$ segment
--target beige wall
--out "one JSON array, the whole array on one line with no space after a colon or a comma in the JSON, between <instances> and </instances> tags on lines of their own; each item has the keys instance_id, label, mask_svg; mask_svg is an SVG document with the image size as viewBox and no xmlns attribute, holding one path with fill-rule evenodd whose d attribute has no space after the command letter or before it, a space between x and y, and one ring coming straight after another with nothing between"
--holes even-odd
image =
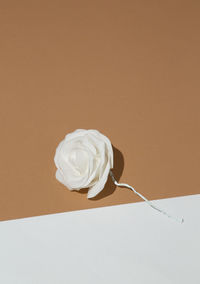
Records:
<instances>
[{"instance_id":1,"label":"beige wall","mask_svg":"<svg viewBox=\"0 0 200 284\"><path fill-rule=\"evenodd\" d=\"M200 1L52 1L1 1L0 8L0 125L1 132L0 163L0 220L2 220L124 203L140 201L129 189L115 189L109 180L104 192L94 200L87 200L86 194L67 191L55 178L54 153L58 143L66 134L78 128L97 129L109 137L115 147L115 174L121 177L120 181L128 182L150 199L162 198L200 193L199 165L200 161L200 116L199 112L200 96L200 36Z\"/></svg>"}]
</instances>

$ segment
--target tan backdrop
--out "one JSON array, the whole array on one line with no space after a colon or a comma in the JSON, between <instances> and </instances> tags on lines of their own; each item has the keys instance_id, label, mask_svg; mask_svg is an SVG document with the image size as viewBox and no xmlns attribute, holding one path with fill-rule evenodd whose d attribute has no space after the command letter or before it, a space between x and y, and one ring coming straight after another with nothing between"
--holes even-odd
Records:
<instances>
[{"instance_id":1,"label":"tan backdrop","mask_svg":"<svg viewBox=\"0 0 200 284\"><path fill-rule=\"evenodd\" d=\"M88 208L140 201L130 190L117 188L109 181L104 190L95 200L88 200L85 193L70 192L55 179L54 153L58 144L66 134L78 128L97 129L109 137L115 147L115 173L120 180L129 183L150 199L155 199L200 193L199 165L200 161L200 115L199 111L200 97L200 83L199 79L200 69L200 1L114 1L51 1L0 1L0 122L1 126L0 169L0 219L4 220Z\"/></svg>"}]
</instances>

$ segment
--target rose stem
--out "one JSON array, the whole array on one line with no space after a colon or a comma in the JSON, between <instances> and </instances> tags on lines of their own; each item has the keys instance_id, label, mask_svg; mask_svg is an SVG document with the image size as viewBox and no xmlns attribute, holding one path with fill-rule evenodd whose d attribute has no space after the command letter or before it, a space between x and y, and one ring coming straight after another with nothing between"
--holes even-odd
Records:
<instances>
[{"instance_id":1,"label":"rose stem","mask_svg":"<svg viewBox=\"0 0 200 284\"><path fill-rule=\"evenodd\" d=\"M163 214L170 218L175 220L176 221L180 223L182 223L185 221L183 220L185 219L181 218L174 217L168 214L168 213L156 206L150 201L148 199L138 192L131 186L125 183L118 183L115 178L112 172L113 171L110 171L110 175L112 179L112 180L116 186L122 187L126 187L130 189L136 194L144 200L149 206Z\"/></svg>"}]
</instances>

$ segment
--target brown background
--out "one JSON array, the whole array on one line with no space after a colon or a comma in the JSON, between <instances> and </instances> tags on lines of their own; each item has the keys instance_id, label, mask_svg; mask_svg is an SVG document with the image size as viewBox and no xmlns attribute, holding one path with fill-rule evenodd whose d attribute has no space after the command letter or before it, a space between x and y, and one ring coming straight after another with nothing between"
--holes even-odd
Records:
<instances>
[{"instance_id":1,"label":"brown background","mask_svg":"<svg viewBox=\"0 0 200 284\"><path fill-rule=\"evenodd\" d=\"M95 200L87 200L86 194L67 191L55 178L55 168L53 160L56 147L66 134L78 128L97 129L109 137L113 144L119 151L115 150L115 173L121 177L120 181L126 182L132 185L149 199L155 199L200 193L199 165L200 159L200 116L199 112L200 96L200 84L199 80L200 68L200 1L54 1L12 1L0 1L0 116L1 132L0 163L0 219L2 220L124 203L140 201L130 190L117 188L115 192L110 180L103 193ZM124 158L124 167L122 175L123 162Z\"/></svg>"}]
</instances>

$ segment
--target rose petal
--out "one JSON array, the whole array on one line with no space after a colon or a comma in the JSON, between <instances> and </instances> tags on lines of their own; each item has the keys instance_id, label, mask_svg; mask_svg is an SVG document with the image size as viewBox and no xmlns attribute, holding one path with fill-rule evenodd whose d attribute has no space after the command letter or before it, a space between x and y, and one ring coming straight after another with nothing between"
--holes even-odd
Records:
<instances>
[{"instance_id":1,"label":"rose petal","mask_svg":"<svg viewBox=\"0 0 200 284\"><path fill-rule=\"evenodd\" d=\"M56 174L56 179L61 183L66 186L69 190L73 190L72 189L66 182L63 175L59 169L57 169Z\"/></svg>"},{"instance_id":2,"label":"rose petal","mask_svg":"<svg viewBox=\"0 0 200 284\"><path fill-rule=\"evenodd\" d=\"M88 198L92 198L96 196L99 192L101 192L104 187L106 182L107 182L108 176L110 169L110 163L108 162L104 172L101 178L95 185L90 188L89 188L87 196Z\"/></svg>"},{"instance_id":3,"label":"rose petal","mask_svg":"<svg viewBox=\"0 0 200 284\"><path fill-rule=\"evenodd\" d=\"M59 168L59 164L60 152L64 143L64 141L61 141L58 146L56 150L55 156L54 157L54 161L56 165L57 168Z\"/></svg>"},{"instance_id":4,"label":"rose petal","mask_svg":"<svg viewBox=\"0 0 200 284\"><path fill-rule=\"evenodd\" d=\"M95 130L91 129L93 130L88 130L88 132L93 134L93 135L97 137L97 139L100 139L104 141L107 147L109 155L110 163L110 167L113 168L113 163L114 165L113 158L113 150L112 145L109 139L104 135L97 130Z\"/></svg>"},{"instance_id":5,"label":"rose petal","mask_svg":"<svg viewBox=\"0 0 200 284\"><path fill-rule=\"evenodd\" d=\"M83 129L76 129L78 130L73 131L75 132L69 133L65 136L65 140L69 142L69 141L73 140L78 137L79 138L86 134L87 132L87 130Z\"/></svg>"}]
</instances>

